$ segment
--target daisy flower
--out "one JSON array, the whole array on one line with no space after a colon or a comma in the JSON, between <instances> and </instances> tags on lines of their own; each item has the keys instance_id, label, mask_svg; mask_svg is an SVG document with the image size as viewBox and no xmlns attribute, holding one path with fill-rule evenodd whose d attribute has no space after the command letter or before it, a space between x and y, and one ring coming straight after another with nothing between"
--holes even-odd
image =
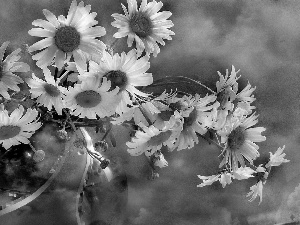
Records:
<instances>
[{"instance_id":1,"label":"daisy flower","mask_svg":"<svg viewBox=\"0 0 300 225\"><path fill-rule=\"evenodd\" d=\"M135 87L140 86L145 86L149 85L153 82L153 78L151 73L145 73L150 68L149 57L145 56L138 59L136 52L134 49L126 54L122 51L121 55L117 54L111 56L108 52L104 51L103 56L103 63L97 64L96 62L90 61L89 67L89 71L83 75L78 77L81 81L89 77L95 77L99 80L101 80L105 77L107 80L111 81L111 88L119 87L119 91L118 95L121 96L121 101L116 110L117 114L121 114L129 109L127 105L132 105L132 101L135 101L136 98L147 97L149 95L140 91Z\"/></svg>"},{"instance_id":2,"label":"daisy flower","mask_svg":"<svg viewBox=\"0 0 300 225\"><path fill-rule=\"evenodd\" d=\"M255 106L254 106L249 105L254 101L255 101L255 98L253 94L252 96L253 91L255 91L256 87L251 87L249 81L245 88L236 95L236 98L238 102L236 106L245 109L248 113L249 114L251 113L254 108L255 110Z\"/></svg>"},{"instance_id":3,"label":"daisy flower","mask_svg":"<svg viewBox=\"0 0 300 225\"><path fill-rule=\"evenodd\" d=\"M174 150L176 147L178 151L183 149L190 148L194 147L194 143L198 144L198 138L197 134L203 135L207 132L207 128L211 125L210 116L210 110L216 107L212 104L216 99L216 95L207 95L202 99L197 93L194 97L190 96L184 96L182 100L183 105L186 105L178 111L182 112L183 120L182 130L179 136L177 137L173 147L170 150Z\"/></svg>"},{"instance_id":4,"label":"daisy flower","mask_svg":"<svg viewBox=\"0 0 300 225\"><path fill-rule=\"evenodd\" d=\"M46 106L50 112L53 106L58 114L58 115L62 115L62 108L64 108L62 98L67 89L61 86L59 86L60 81L62 77L55 82L54 78L51 74L50 70L47 68L43 68L44 78L45 76L45 81L40 79L33 74L32 73L32 78L27 81L28 84L30 88L30 92L33 98L37 98L37 102L41 105Z\"/></svg>"},{"instance_id":5,"label":"daisy flower","mask_svg":"<svg viewBox=\"0 0 300 225\"><path fill-rule=\"evenodd\" d=\"M230 111L234 110L234 106L233 102L236 98L236 94L238 90L238 85L237 81L240 77L241 76L237 77L237 73L240 71L235 71L235 67L233 65L232 68L230 75L229 74L228 70L226 70L226 73L224 77L218 70L218 74L220 78L220 80L216 82L217 94L217 101L219 102L219 106L218 109L214 111L214 118L213 129L217 131L223 127L226 121L226 119Z\"/></svg>"},{"instance_id":6,"label":"daisy flower","mask_svg":"<svg viewBox=\"0 0 300 225\"><path fill-rule=\"evenodd\" d=\"M28 138L30 138L35 131L41 127L41 123L37 121L38 111L33 109L28 109L23 116L24 110L23 106L20 106L14 110L9 116L7 110L0 111L0 142L5 149L7 149L14 145L17 145L21 143L28 144L29 142Z\"/></svg>"},{"instance_id":7,"label":"daisy flower","mask_svg":"<svg viewBox=\"0 0 300 225\"><path fill-rule=\"evenodd\" d=\"M154 106L160 111L158 113L154 113L149 115L150 119L156 127L160 129L166 125L164 124L172 119L178 118L177 119L179 124L180 122L183 118L181 114L178 112L182 109L188 108L187 107L187 105L181 98L177 97L177 92L170 93L166 93L166 91L163 92L163 93L154 99L153 98L153 102Z\"/></svg>"},{"instance_id":8,"label":"daisy flower","mask_svg":"<svg viewBox=\"0 0 300 225\"><path fill-rule=\"evenodd\" d=\"M157 166L161 168L168 166L168 163L164 157L163 153L159 150L153 153L149 153L152 151L146 151L145 154L149 159L153 164L154 162L154 166Z\"/></svg>"},{"instance_id":9,"label":"daisy flower","mask_svg":"<svg viewBox=\"0 0 300 225\"><path fill-rule=\"evenodd\" d=\"M128 36L127 43L129 48L132 46L133 40L135 40L137 49L139 56L145 50L148 55L152 53L156 57L160 50L157 42L162 45L166 45L163 39L172 40L170 35L174 35L175 33L168 29L174 26L171 20L166 20L173 14L168 11L159 12L163 5L163 3L154 1L147 3L147 0L142 0L140 7L137 9L137 0L127 0L128 6L128 12L126 8L122 3L123 12L124 10L125 15L114 13L116 14L112 14L115 20L112 24L113 27L119 28L118 32L114 34L114 38L120 38Z\"/></svg>"},{"instance_id":10,"label":"daisy flower","mask_svg":"<svg viewBox=\"0 0 300 225\"><path fill-rule=\"evenodd\" d=\"M266 167L277 166L281 165L283 163L290 162L290 160L286 159L284 159L284 158L286 154L282 152L285 148L285 147L284 145L281 149L280 146L275 153L274 152L274 156L270 151L270 159L268 163L267 162Z\"/></svg>"},{"instance_id":11,"label":"daisy flower","mask_svg":"<svg viewBox=\"0 0 300 225\"><path fill-rule=\"evenodd\" d=\"M221 167L226 164L229 164L230 168L234 171L238 169L238 163L244 167L245 163L243 157L251 164L253 164L253 160L257 158L260 155L258 151L259 148L260 147L253 142L261 142L266 140L265 136L261 136L261 132L265 131L265 127L259 127L251 128L258 122L257 117L259 116L253 114L248 117L239 117L238 119L233 116L229 119L227 121L223 129L217 132L221 137L221 142L225 144L224 150L225 154L220 166Z\"/></svg>"},{"instance_id":12,"label":"daisy flower","mask_svg":"<svg viewBox=\"0 0 300 225\"><path fill-rule=\"evenodd\" d=\"M198 187L202 187L205 186L210 185L216 181L220 181L220 184L221 182L223 188L228 184L232 183L232 180L230 179L235 179L239 180L248 179L249 177L253 177L252 173L256 173L256 171L255 171L249 167L239 167L236 171L232 172L227 171L229 170L224 170L220 172L216 175L208 176L204 176L198 175L199 178L203 180L203 183L202 183L196 186Z\"/></svg>"},{"instance_id":13,"label":"daisy flower","mask_svg":"<svg viewBox=\"0 0 300 225\"><path fill-rule=\"evenodd\" d=\"M237 73L241 70L236 71L234 66L233 65L230 76L228 70L226 70L226 74L224 77L218 70L218 74L220 78L220 80L216 82L217 92L217 100L220 104L220 109L226 110L230 110L233 106L232 105L232 101L236 98L236 94L238 90L238 85L237 81L240 77L241 76L237 77Z\"/></svg>"},{"instance_id":14,"label":"daisy flower","mask_svg":"<svg viewBox=\"0 0 300 225\"><path fill-rule=\"evenodd\" d=\"M196 186L198 187L203 187L209 185L210 185L215 182L219 180L220 176L220 174L215 175L207 176L197 175L198 177L199 178L203 180L204 181L200 184Z\"/></svg>"},{"instance_id":15,"label":"daisy flower","mask_svg":"<svg viewBox=\"0 0 300 225\"><path fill-rule=\"evenodd\" d=\"M16 62L22 57L18 55L21 51L20 47L14 51L10 54L3 60L6 49L9 44L9 42L4 42L0 48L0 95L7 99L10 99L10 95L8 93L8 88L17 92L20 91L18 84L23 83L23 80L18 76L13 73L15 72L26 72L30 70L29 65L23 62Z\"/></svg>"},{"instance_id":16,"label":"daisy flower","mask_svg":"<svg viewBox=\"0 0 300 225\"><path fill-rule=\"evenodd\" d=\"M83 70L86 70L86 62L91 55L96 54L101 55L106 46L100 41L95 39L106 34L105 28L98 26L94 26L99 23L94 19L96 16L96 12L90 13L91 8L90 4L85 6L83 2L80 2L78 6L75 0L71 4L68 14L66 18L62 15L57 18L53 13L46 9L42 10L47 20L35 19L32 24L42 28L33 28L27 32L32 36L42 37L46 39L41 40L29 47L30 52L41 50L43 50L36 54L32 58L37 61L37 65L40 67L51 65L54 58L56 66L60 69L64 66L65 60L69 61L72 55L77 67Z\"/></svg>"},{"instance_id":17,"label":"daisy flower","mask_svg":"<svg viewBox=\"0 0 300 225\"><path fill-rule=\"evenodd\" d=\"M244 167L240 167L235 171L232 172L233 178L239 180L247 179L251 177L253 177L253 175L252 174L256 172L251 168L246 166Z\"/></svg>"},{"instance_id":18,"label":"daisy flower","mask_svg":"<svg viewBox=\"0 0 300 225\"><path fill-rule=\"evenodd\" d=\"M258 182L254 185L250 187L250 191L247 195L247 197L252 197L248 200L251 202L257 198L255 197L259 197L260 201L259 200L259 205L262 201L262 195L263 187L263 183L264 182L260 181Z\"/></svg>"},{"instance_id":19,"label":"daisy flower","mask_svg":"<svg viewBox=\"0 0 300 225\"><path fill-rule=\"evenodd\" d=\"M260 166L257 167L256 171L258 179L258 182L254 185L250 187L250 191L247 195L247 197L251 196L252 197L248 200L251 202L257 197L261 198L260 199L259 205L262 201L262 197L263 185L266 183L269 173L266 169L266 168L260 165Z\"/></svg>"},{"instance_id":20,"label":"daisy flower","mask_svg":"<svg viewBox=\"0 0 300 225\"><path fill-rule=\"evenodd\" d=\"M145 152L148 151L147 155L151 155L153 154L157 151L161 149L163 145L168 147L173 145L173 142L174 138L177 134L178 133L172 131L171 127L175 126L174 125L175 120L166 125L161 131L161 129L157 129L156 127L152 125L148 127L141 123L140 122L139 127L142 129L137 131L131 141L126 143L129 149L127 150L131 155L136 156L140 155Z\"/></svg>"},{"instance_id":21,"label":"daisy flower","mask_svg":"<svg viewBox=\"0 0 300 225\"><path fill-rule=\"evenodd\" d=\"M204 181L200 184L196 186L198 187L202 187L213 184L214 182L219 181L222 185L222 186L224 189L226 185L232 183L232 174L225 171L226 172L222 172L216 175L208 176L204 176L198 175L199 178L203 180Z\"/></svg>"},{"instance_id":22,"label":"daisy flower","mask_svg":"<svg viewBox=\"0 0 300 225\"><path fill-rule=\"evenodd\" d=\"M111 82L104 77L101 86L100 84L100 80L92 77L79 84L75 84L74 88L70 87L63 99L65 102L65 107L70 109L72 114L78 116L82 118L86 117L90 119L96 119L96 114L101 118L106 116L110 116L115 113L116 106L119 102L119 99L117 95L119 91L118 87L111 91L108 90L111 88Z\"/></svg>"},{"instance_id":23,"label":"daisy flower","mask_svg":"<svg viewBox=\"0 0 300 225\"><path fill-rule=\"evenodd\" d=\"M117 125L121 125L123 122L133 120L135 124L139 124L141 122L146 125L149 126L152 124L149 124L147 120L152 116L150 115L156 114L160 112L153 104L150 100L149 102L145 102L140 104L141 105L135 105L127 111L121 114L117 117L112 119L114 120L110 123Z\"/></svg>"}]
</instances>

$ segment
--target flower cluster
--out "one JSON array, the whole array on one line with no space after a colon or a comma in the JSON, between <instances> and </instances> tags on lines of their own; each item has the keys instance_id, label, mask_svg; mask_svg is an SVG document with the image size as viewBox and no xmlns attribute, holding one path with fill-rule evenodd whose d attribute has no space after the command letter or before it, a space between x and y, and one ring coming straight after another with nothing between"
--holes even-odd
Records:
<instances>
[{"instance_id":1,"label":"flower cluster","mask_svg":"<svg viewBox=\"0 0 300 225\"><path fill-rule=\"evenodd\" d=\"M107 34L105 28L97 25L96 13L91 11L91 6L73 0L67 16L56 16L48 10L43 10L46 20L36 19L32 23L35 27L28 31L29 35L44 38L27 48L40 69L28 79L23 79L14 72L27 72L31 70L26 63L18 62L20 49L14 51L3 59L8 42L3 43L0 49L0 94L1 100L0 123L0 143L8 152L12 146L22 143L31 145L30 138L47 121L57 123L61 128L57 135L62 139L68 139L68 129L76 132L81 130L85 140L78 136L74 144L78 147L85 147L90 156L102 162L101 167L105 168L108 162L94 149L108 149L104 138L109 137L113 146L115 142L111 130L112 125L122 125L129 128L132 138L127 144L129 155L137 156L143 154L147 157L154 171L156 166L161 168L168 165L163 153L166 149L170 151L190 149L199 143L199 137L217 144L221 149L220 171L216 176L198 176L204 180L200 187L209 185L218 180L224 187L234 179L241 180L257 175L259 179L258 183L250 188L251 202L257 195L262 196L262 187L272 166L277 166L289 160L284 159L283 148L270 156L270 160L266 165L255 168L253 162L259 155L257 142L261 142L266 139L261 133L265 131L265 127L254 127L258 122L258 115L254 113L255 108L252 104L255 99L253 93L255 88L249 84L239 92L237 72L233 66L230 75L227 69L225 76L220 73L215 91L197 81L184 77L166 79L175 79L173 83L179 85L183 82L196 87L196 93L182 90L168 91L164 88L166 77L159 81L149 71L151 53L155 58L161 50L159 45L165 45L164 39L170 40L174 32L168 29L174 26L172 21L167 19L173 14L167 11L160 11L163 5L161 2L143 0L138 8L136 0L127 0L128 8L122 4L124 15L115 13L111 15L115 20L111 25L119 29L113 36L118 39L128 36L127 43L130 48L135 40L135 47L128 52L114 53L113 46L106 45L99 39ZM94 127L96 132L100 131L104 133L102 140L94 146L82 127ZM37 162L43 159L45 152L36 152ZM159 92L150 92L152 87L161 87ZM203 88L208 93L203 95L198 91ZM13 101L15 107L9 107ZM24 84L21 91L20 84Z\"/></svg>"}]
</instances>

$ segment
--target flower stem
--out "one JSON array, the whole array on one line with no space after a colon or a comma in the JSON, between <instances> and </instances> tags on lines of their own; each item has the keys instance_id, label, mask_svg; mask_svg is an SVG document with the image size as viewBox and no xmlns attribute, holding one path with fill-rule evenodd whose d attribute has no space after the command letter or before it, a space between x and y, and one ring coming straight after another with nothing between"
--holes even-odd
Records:
<instances>
[{"instance_id":1,"label":"flower stem","mask_svg":"<svg viewBox=\"0 0 300 225\"><path fill-rule=\"evenodd\" d=\"M78 131L75 126L71 118L70 119L70 115L68 111L64 109L62 109L66 115L68 120L69 120L69 123L77 136L78 138L79 136Z\"/></svg>"}]
</instances>

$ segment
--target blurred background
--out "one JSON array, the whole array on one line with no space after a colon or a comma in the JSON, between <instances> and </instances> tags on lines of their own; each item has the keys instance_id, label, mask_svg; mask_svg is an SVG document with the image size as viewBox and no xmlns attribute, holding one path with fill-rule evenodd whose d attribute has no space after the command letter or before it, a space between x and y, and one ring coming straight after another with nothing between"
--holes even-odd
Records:
<instances>
[{"instance_id":1,"label":"blurred background","mask_svg":"<svg viewBox=\"0 0 300 225\"><path fill-rule=\"evenodd\" d=\"M144 156L132 157L126 152L125 142L129 140L129 134L124 135L124 130L114 130L118 137L118 148L111 148L108 153L118 159L128 177L128 201L124 216L126 225L158 225L207 225L222 224L226 225L263 224L278 224L298 219L290 216L292 207L299 220L300 209L300 194L294 191L300 181L300 164L299 137L300 113L299 105L300 69L300 1L292 0L267 0L263 1L229 0L161 0L164 4L162 11L172 11L171 19L175 25L172 29L176 34L171 41L167 41L156 58L152 57L150 71L155 79L167 76L185 76L199 80L214 90L218 77L217 70L223 74L234 65L240 72L239 89L244 88L248 81L257 88L255 92L257 112L260 116L258 125L268 129L263 133L267 138L266 142L259 143L261 156L255 163L264 162L269 156L269 152L275 152L278 147L286 146L285 151L290 162L274 168L263 190L263 202L258 206L258 199L250 203L246 197L250 187L255 184L256 180L235 181L223 189L219 183L200 188L195 187L202 181L196 176L217 174L219 149L202 140L192 149L169 153L165 151L165 157L169 163L168 167L159 170L160 178L149 181L150 168ZM24 52L22 61L29 63L33 71L37 69L26 50L26 44L30 45L38 40L26 33L34 26L30 25L34 19L45 19L41 9L47 8L56 15L67 14L71 0L0 0L0 43L9 40L11 49L22 48ZM92 12L97 12L98 24L106 28L107 33L101 40L108 45L114 41L113 34L118 30L110 25L113 20L111 13L122 13L121 3L127 6L126 0L85 0L84 3L92 5ZM118 42L115 48L116 52L128 51L125 37Z\"/></svg>"}]
</instances>

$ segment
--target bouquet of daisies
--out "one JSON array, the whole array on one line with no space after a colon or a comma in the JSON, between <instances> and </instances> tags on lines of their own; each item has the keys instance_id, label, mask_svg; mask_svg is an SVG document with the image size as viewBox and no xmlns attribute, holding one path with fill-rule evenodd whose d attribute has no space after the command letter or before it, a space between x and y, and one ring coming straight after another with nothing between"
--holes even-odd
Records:
<instances>
[{"instance_id":1,"label":"bouquet of daisies","mask_svg":"<svg viewBox=\"0 0 300 225\"><path fill-rule=\"evenodd\" d=\"M148 72L150 65L150 57L156 57L160 51L160 45L165 45L164 39L171 40L174 33L169 28L173 27L172 21L167 19L173 14L168 11L160 11L163 5L161 2L143 0L138 7L136 0L127 0L127 7L122 4L124 14L111 14L115 20L111 25L119 29L113 36L117 40L108 46L100 40L106 33L105 27L97 26L96 13L91 11L91 6L74 0L71 4L67 16L57 16L46 9L42 10L47 20L37 19L32 22L35 27L28 31L29 35L42 39L27 48L40 71L25 79L15 74L30 71L29 65L20 61L20 48L7 55L5 51L10 42L3 43L0 49L0 95L1 99L0 120L0 141L4 154L21 143L30 146L34 152L33 158L37 162L42 161L47 151L35 150L30 138L48 121L55 123L60 127L58 134L62 139L68 140L70 131L77 135L74 144L83 147L83 152L87 152L89 156L101 162L102 170L108 165L109 161L103 158L97 149L107 149L106 139L110 137L112 144L116 145L111 130L112 126L125 126L131 134L131 139L126 143L129 155L136 156L144 154L148 159L153 169L153 176L158 177L157 168L169 165L162 152L194 148L201 137L220 148L220 169L212 176L197 176L204 181L198 186L202 187L219 181L224 187L235 179L240 180L256 176L258 182L252 186L248 195L252 202L258 195L262 200L262 190L272 167L290 161L284 158L284 147L271 154L268 162L255 166L253 161L260 156L258 142L265 141L266 137L261 134L266 128L254 126L258 123L258 117L252 104L255 100L254 94L255 88L248 83L244 90L238 91L238 73L233 66L224 76L218 71L219 79L214 88L210 88L198 81L183 76L179 77L168 76L160 79L155 79L155 75ZM127 45L132 48L129 52L114 53L114 47L119 39L127 36ZM93 143L85 127L91 128L96 132L103 132L104 136L100 142Z\"/></svg>"}]
</instances>

